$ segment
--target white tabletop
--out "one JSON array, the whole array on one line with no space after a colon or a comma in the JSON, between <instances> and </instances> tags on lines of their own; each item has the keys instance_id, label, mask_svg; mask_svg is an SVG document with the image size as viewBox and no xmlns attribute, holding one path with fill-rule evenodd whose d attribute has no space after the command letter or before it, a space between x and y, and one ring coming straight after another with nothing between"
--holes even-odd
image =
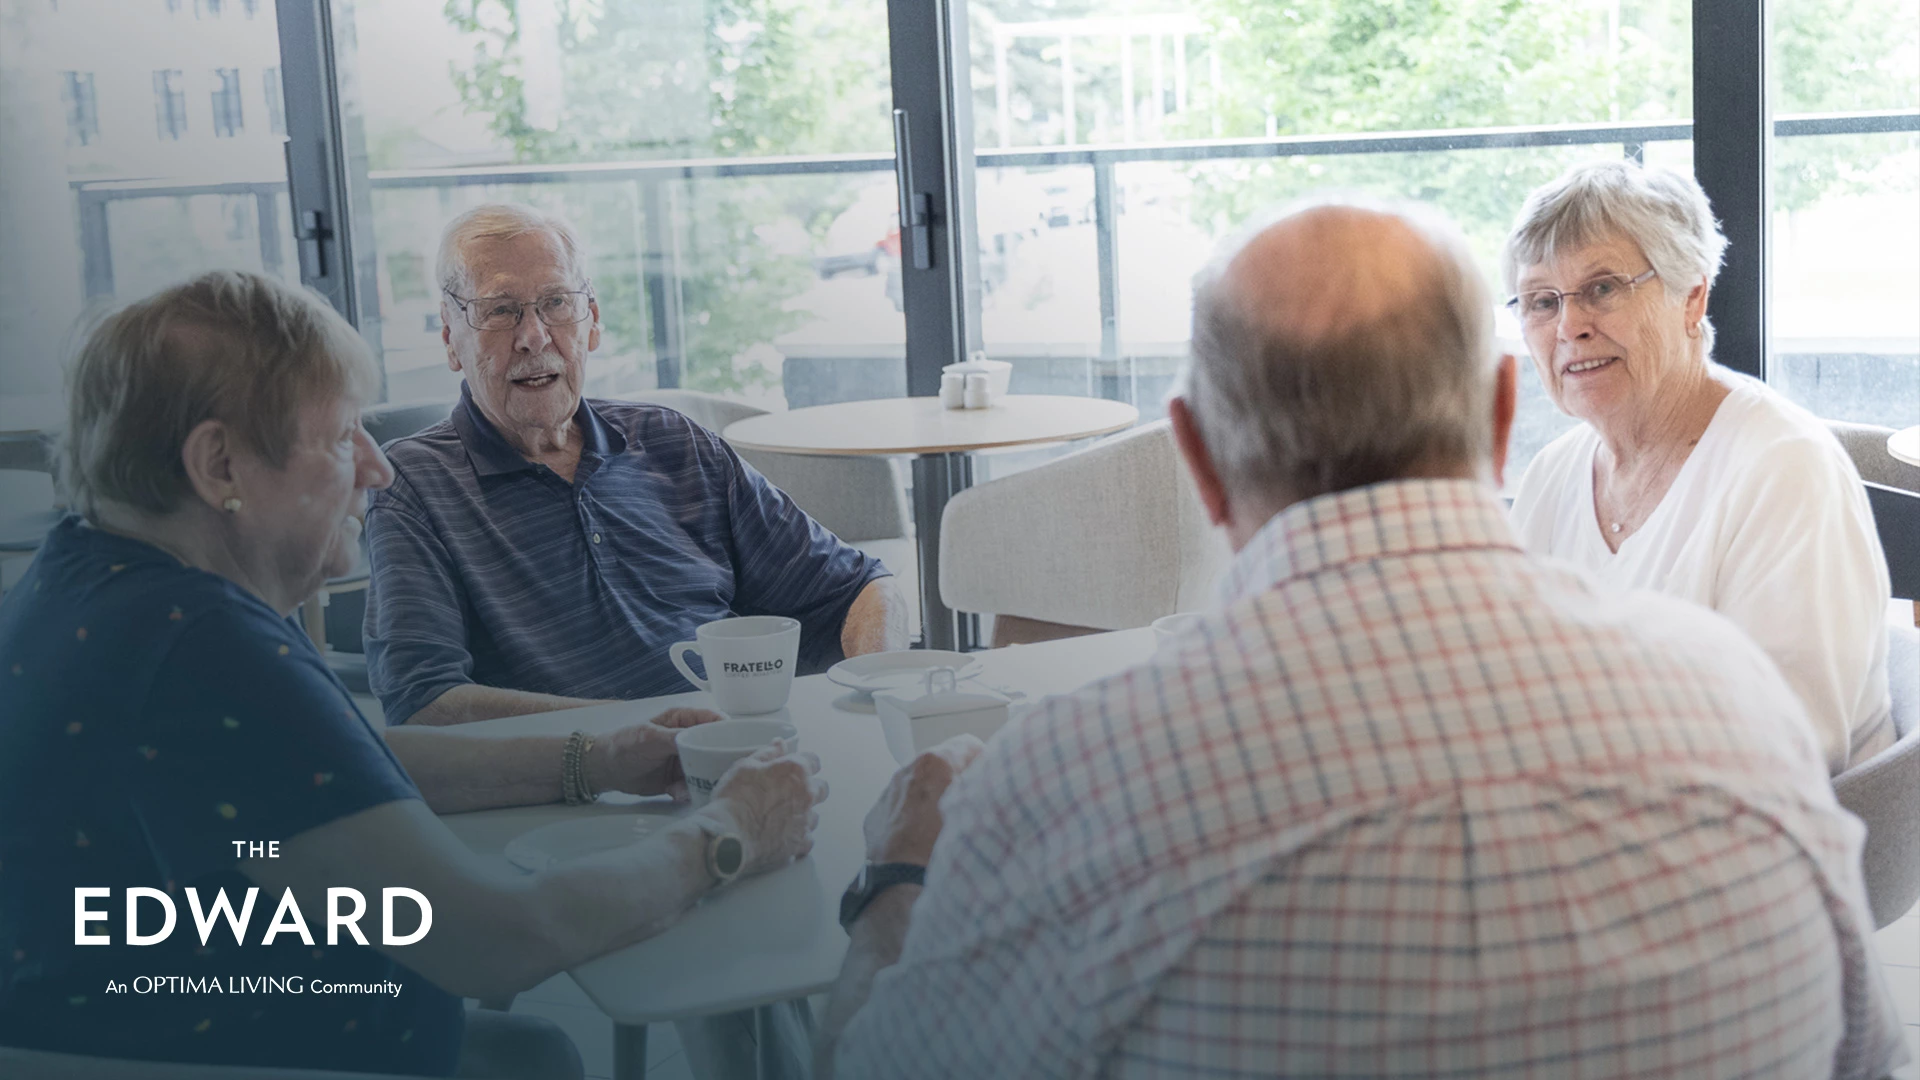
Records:
<instances>
[{"instance_id":1,"label":"white tabletop","mask_svg":"<svg viewBox=\"0 0 1920 1080\"><path fill-rule=\"evenodd\" d=\"M1138 410L1129 404L1096 398L1047 395L1008 395L986 409L946 410L935 397L889 398L821 405L751 417L728 425L722 434L732 445L747 449L815 455L907 455L971 451L1069 440L1121 431L1138 420Z\"/></svg>"},{"instance_id":2,"label":"white tabletop","mask_svg":"<svg viewBox=\"0 0 1920 1080\"><path fill-rule=\"evenodd\" d=\"M1888 440L1888 450L1892 457L1912 465L1920 466L1920 426L1914 426L1895 432Z\"/></svg>"},{"instance_id":3,"label":"white tabletop","mask_svg":"<svg viewBox=\"0 0 1920 1080\"><path fill-rule=\"evenodd\" d=\"M823 991L834 982L848 941L838 924L838 898L864 861L863 818L897 768L875 717L836 706L844 691L821 675L797 679L785 716L798 728L802 748L818 753L829 788L811 856L766 876L738 883L699 906L662 934L587 963L570 972L580 987L617 1024L639 1024L726 1012ZM1002 649L980 654L985 684L1024 690L1029 702L1138 663L1152 654L1156 641L1153 630L1139 629ZM466 725L463 732L500 735L607 731L677 706L712 707L709 694L693 693ZM554 805L479 812L445 817L451 830L478 852L498 855L510 839L539 826L585 813L673 813L660 800L617 806L606 800L587 810Z\"/></svg>"}]
</instances>

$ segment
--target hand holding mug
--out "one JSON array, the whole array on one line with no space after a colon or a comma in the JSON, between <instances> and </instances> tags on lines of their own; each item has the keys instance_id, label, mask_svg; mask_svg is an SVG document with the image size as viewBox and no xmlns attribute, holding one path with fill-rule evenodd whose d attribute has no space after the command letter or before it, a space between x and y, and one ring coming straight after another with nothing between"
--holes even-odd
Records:
<instances>
[{"instance_id":1,"label":"hand holding mug","mask_svg":"<svg viewBox=\"0 0 1920 1080\"><path fill-rule=\"evenodd\" d=\"M717 713L701 709L669 709L649 721L617 729L597 742L584 763L588 782L594 791L616 791L645 796L668 794L677 802L688 801L687 786L675 739L679 730L724 719Z\"/></svg>"},{"instance_id":2,"label":"hand holding mug","mask_svg":"<svg viewBox=\"0 0 1920 1080\"><path fill-rule=\"evenodd\" d=\"M939 803L955 778L975 760L985 745L974 735L957 735L921 753L898 771L866 817L864 825L868 861L878 863L909 863L926 866L944 823Z\"/></svg>"},{"instance_id":3,"label":"hand holding mug","mask_svg":"<svg viewBox=\"0 0 1920 1080\"><path fill-rule=\"evenodd\" d=\"M744 874L755 874L778 867L809 854L819 818L817 806L828 797L828 785L818 774L821 766L816 754L795 751L792 744L784 739L734 763L714 788L712 801L699 812L727 820L742 839L745 850Z\"/></svg>"}]
</instances>

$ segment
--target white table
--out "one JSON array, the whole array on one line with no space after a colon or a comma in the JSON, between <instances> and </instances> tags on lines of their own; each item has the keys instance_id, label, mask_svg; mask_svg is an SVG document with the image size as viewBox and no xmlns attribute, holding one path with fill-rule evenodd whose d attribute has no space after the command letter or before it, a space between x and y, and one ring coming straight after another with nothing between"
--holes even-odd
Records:
<instances>
[{"instance_id":1,"label":"white table","mask_svg":"<svg viewBox=\"0 0 1920 1080\"><path fill-rule=\"evenodd\" d=\"M1138 410L1129 404L1096 398L1044 395L1008 395L985 410L948 410L932 397L891 398L838 403L754 416L729 424L721 435L738 448L796 454L839 456L912 456L915 519L924 644L929 648L969 650L978 644L975 618L952 612L939 597L939 523L949 498L972 484L971 452L1066 441L1120 431L1138 421Z\"/></svg>"},{"instance_id":2,"label":"white table","mask_svg":"<svg viewBox=\"0 0 1920 1080\"><path fill-rule=\"evenodd\" d=\"M1908 464L1920 466L1920 426L1914 426L1896 432L1888 438L1888 449L1891 456Z\"/></svg>"},{"instance_id":3,"label":"white table","mask_svg":"<svg viewBox=\"0 0 1920 1080\"><path fill-rule=\"evenodd\" d=\"M821 675L797 679L785 715L798 729L802 748L818 754L829 789L810 856L774 873L736 884L708 900L662 934L576 967L570 974L590 999L615 1023L615 1076L623 1080L644 1075L646 1024L742 1010L823 991L833 984L848 942L838 923L838 898L864 861L863 819L898 766L886 747L876 715L843 709L844 691ZM1029 702L1144 661L1157 642L1152 629L1137 629L982 652L984 684L1024 691ZM711 707L710 694L692 693L465 725L462 732L502 736L611 730L677 706ZM660 801L621 805L604 800L590 809L551 805L451 815L444 819L457 836L479 853L498 855L512 838L542 825L582 814L677 812Z\"/></svg>"}]
</instances>

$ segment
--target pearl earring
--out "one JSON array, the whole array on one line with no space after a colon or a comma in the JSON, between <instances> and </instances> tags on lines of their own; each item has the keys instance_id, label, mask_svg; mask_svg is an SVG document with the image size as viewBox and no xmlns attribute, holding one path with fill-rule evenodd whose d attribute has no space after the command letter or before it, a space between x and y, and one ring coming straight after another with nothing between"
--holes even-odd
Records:
<instances>
[{"instance_id":1,"label":"pearl earring","mask_svg":"<svg viewBox=\"0 0 1920 1080\"><path fill-rule=\"evenodd\" d=\"M236 513L242 508L243 504L242 500L236 496L226 498L223 504L223 508L230 513Z\"/></svg>"}]
</instances>

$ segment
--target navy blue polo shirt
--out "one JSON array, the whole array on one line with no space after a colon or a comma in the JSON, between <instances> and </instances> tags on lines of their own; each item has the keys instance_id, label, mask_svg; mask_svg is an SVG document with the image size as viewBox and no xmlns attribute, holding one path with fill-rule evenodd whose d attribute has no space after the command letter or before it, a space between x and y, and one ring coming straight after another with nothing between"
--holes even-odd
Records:
<instances>
[{"instance_id":1,"label":"navy blue polo shirt","mask_svg":"<svg viewBox=\"0 0 1920 1080\"><path fill-rule=\"evenodd\" d=\"M262 601L224 578L189 567L151 545L88 527L74 516L56 527L17 586L0 603L0 1044L115 1058L445 1075L454 1071L465 1020L461 1002L391 959L343 934L339 946L327 946L323 911L302 910L314 943L286 932L261 945L282 894L259 888L242 945L222 920L202 946L187 889L208 909L222 889L237 915L253 885L238 869L232 841L281 841L376 805L420 797L414 785L306 638ZM125 891L136 885L164 891L177 908L174 930L158 945L126 944ZM114 943L76 945L75 893L77 887L109 887L112 895L87 902L110 917L85 929ZM399 994L307 991L308 987L399 984ZM158 931L163 909L151 899L141 905L141 932ZM370 895L362 932L377 941L380 897ZM181 977L159 990L136 981L154 975Z\"/></svg>"},{"instance_id":2,"label":"navy blue polo shirt","mask_svg":"<svg viewBox=\"0 0 1920 1080\"><path fill-rule=\"evenodd\" d=\"M450 419L385 447L397 479L374 498L366 521L371 570L364 635L370 684L391 723L401 723L453 686L473 684L583 698L634 699L693 689L671 664L666 651L706 622L735 615L785 615L802 623L799 669L816 670L841 658L840 632L848 609L866 583L890 573L879 561L840 541L738 457L721 438L679 413L658 405L583 399L574 418L584 445L572 483L517 452L478 409L465 387Z\"/></svg>"}]
</instances>

